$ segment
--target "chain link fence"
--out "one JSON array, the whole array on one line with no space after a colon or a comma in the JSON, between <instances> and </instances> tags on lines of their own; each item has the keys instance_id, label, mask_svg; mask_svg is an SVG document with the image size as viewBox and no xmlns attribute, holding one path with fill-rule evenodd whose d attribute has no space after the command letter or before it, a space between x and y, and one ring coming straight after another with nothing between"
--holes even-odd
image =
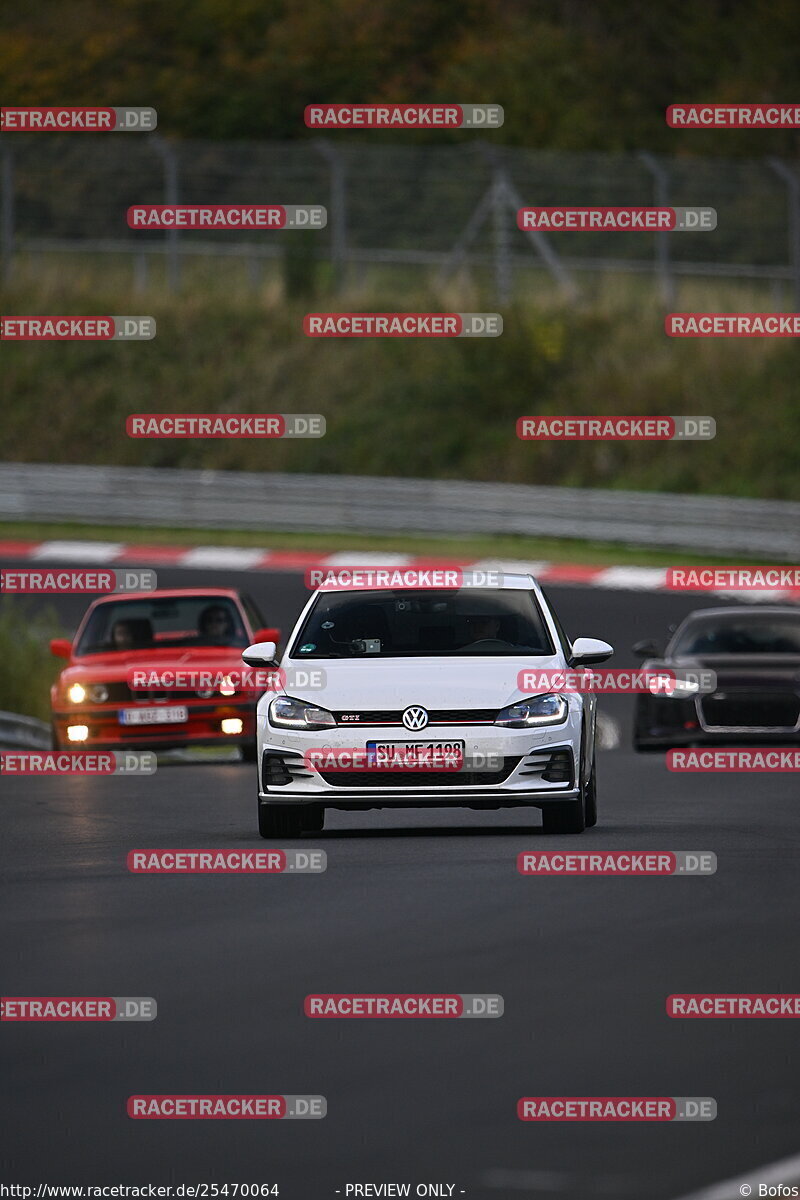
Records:
<instances>
[{"instance_id":1,"label":"chain link fence","mask_svg":"<svg viewBox=\"0 0 800 1200\"><path fill-rule=\"evenodd\" d=\"M730 160L655 156L648 153L605 154L534 151L475 142L456 146L405 146L313 140L281 143L168 142L158 135L7 135L1 140L2 194L0 237L5 278L13 276L16 256L71 251L129 255L134 287L144 287L153 256L166 256L169 286L179 288L182 261L188 256L245 260L256 283L264 259L281 259L294 232L271 231L258 236L187 231L132 231L125 222L129 205L160 203L237 203L324 204L329 212L327 229L315 234L311 255L328 262L336 288L342 290L370 264L413 269L424 282L445 280L458 271L485 271L498 303L508 301L517 271L543 269L569 300L578 297L583 272L636 273L650 278L666 304L672 305L679 277L734 278L771 283L776 307L800 308L800 181L795 164L772 159ZM520 205L709 205L718 211L717 229L700 233L571 233L526 235L516 229L515 212Z\"/></svg>"}]
</instances>

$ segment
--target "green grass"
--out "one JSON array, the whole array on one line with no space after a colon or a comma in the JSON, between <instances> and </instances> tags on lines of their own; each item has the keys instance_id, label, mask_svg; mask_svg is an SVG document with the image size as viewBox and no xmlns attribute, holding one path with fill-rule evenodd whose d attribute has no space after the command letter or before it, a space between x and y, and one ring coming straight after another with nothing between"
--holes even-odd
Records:
<instances>
[{"instance_id":1,"label":"green grass","mask_svg":"<svg viewBox=\"0 0 800 1200\"><path fill-rule=\"evenodd\" d=\"M736 564L777 560L774 554L761 559L752 555L725 556L693 553L676 550L580 540L536 538L512 535L492 537L435 537L422 535L384 536L345 533L335 534L153 528L24 522L0 522L0 540L98 540L133 544L254 547L266 550L308 550L327 554L345 550L395 551L416 555L470 560L498 558L600 565L664 566L697 563Z\"/></svg>"},{"instance_id":2,"label":"green grass","mask_svg":"<svg viewBox=\"0 0 800 1200\"><path fill-rule=\"evenodd\" d=\"M49 609L32 611L23 598L0 597L0 709L50 721L49 690L64 664L50 655L49 640L64 634L54 610Z\"/></svg>"},{"instance_id":3,"label":"green grass","mask_svg":"<svg viewBox=\"0 0 800 1200\"><path fill-rule=\"evenodd\" d=\"M4 343L4 454L8 460L449 478L796 499L800 494L800 406L797 402L800 349L794 339L667 339L651 279L583 276L581 302L565 308L541 271L517 272L514 300L504 312L505 332L500 339L307 339L302 332L302 315L309 310L489 311L494 307L488 275L420 289L420 274L388 268L369 272L342 297L332 296L323 270L308 302L285 298L280 272L270 265L253 285L245 264L218 260L185 261L179 294L165 290L162 262L153 263L145 289L134 293L130 261L73 255L20 257L3 299L4 313L151 313L159 322L156 340L137 343ZM130 440L123 429L131 412L214 412L320 412L327 418L328 435L316 441ZM715 441L692 443L522 443L515 436L515 420L525 414L712 415L718 423ZM747 310L780 308L782 302L767 286L682 280L676 309Z\"/></svg>"}]
</instances>

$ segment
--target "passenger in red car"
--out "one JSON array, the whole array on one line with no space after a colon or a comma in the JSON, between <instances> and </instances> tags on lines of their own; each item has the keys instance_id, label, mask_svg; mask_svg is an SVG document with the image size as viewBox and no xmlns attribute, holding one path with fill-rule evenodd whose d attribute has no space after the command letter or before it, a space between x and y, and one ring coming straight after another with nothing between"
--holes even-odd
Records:
<instances>
[{"instance_id":1,"label":"passenger in red car","mask_svg":"<svg viewBox=\"0 0 800 1200\"><path fill-rule=\"evenodd\" d=\"M113 624L111 641L114 649L119 650L132 649L134 644L133 632L129 621L119 620Z\"/></svg>"}]
</instances>

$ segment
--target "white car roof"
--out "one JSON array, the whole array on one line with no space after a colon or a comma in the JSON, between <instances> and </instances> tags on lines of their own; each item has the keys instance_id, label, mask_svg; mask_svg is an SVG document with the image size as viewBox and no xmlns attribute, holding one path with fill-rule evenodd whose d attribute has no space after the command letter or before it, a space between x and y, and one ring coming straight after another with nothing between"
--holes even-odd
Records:
<instances>
[{"instance_id":1,"label":"white car roof","mask_svg":"<svg viewBox=\"0 0 800 1200\"><path fill-rule=\"evenodd\" d=\"M416 568L386 565L386 567L361 567L343 568L331 567L330 571L332 578L330 583L325 583L316 590L323 593L350 592L360 592L378 590L391 590L405 586L399 582L392 585L391 578L394 574L401 578L406 571L421 574L427 572L444 572L450 570L460 570L466 578L463 587L478 587L482 585L469 583L469 575L488 575L499 580L497 588L488 586L486 590L539 590L533 575L514 572L505 572L498 568L477 566ZM333 577L349 570L369 575L386 572L390 578L386 584L376 581L373 585L354 588L345 581L338 586ZM408 590L427 590L428 585L423 585L418 588L409 583ZM453 590L442 585L441 589L431 585L430 590Z\"/></svg>"}]
</instances>

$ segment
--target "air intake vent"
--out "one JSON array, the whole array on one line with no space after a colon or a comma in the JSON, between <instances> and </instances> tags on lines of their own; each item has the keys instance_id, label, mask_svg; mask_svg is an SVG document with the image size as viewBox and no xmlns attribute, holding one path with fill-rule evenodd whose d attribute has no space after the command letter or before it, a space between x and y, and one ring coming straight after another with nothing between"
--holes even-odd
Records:
<instances>
[{"instance_id":1,"label":"air intake vent","mask_svg":"<svg viewBox=\"0 0 800 1200\"><path fill-rule=\"evenodd\" d=\"M540 750L535 750L525 757L519 776L533 776L546 783L559 784L563 785L572 783L574 774L572 753L570 747L563 747L551 748L547 747Z\"/></svg>"}]
</instances>

